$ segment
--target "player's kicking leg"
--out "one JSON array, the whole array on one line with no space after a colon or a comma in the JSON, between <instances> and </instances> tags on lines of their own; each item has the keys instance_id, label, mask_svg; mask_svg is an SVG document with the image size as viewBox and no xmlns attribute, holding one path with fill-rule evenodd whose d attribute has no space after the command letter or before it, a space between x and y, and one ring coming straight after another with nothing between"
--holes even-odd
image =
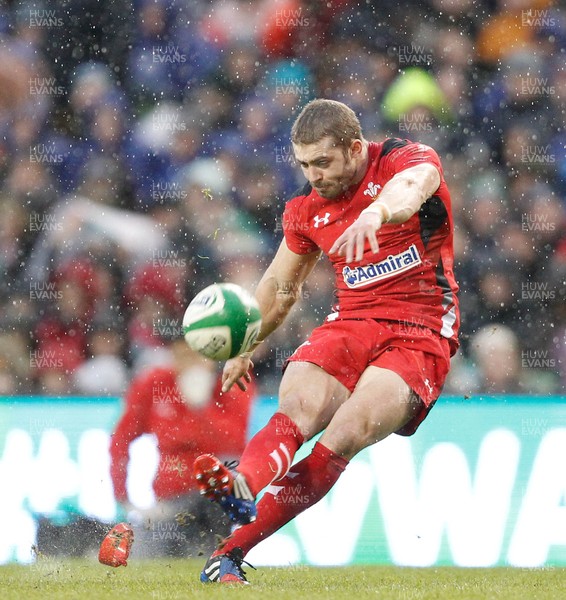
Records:
<instances>
[{"instance_id":1,"label":"player's kicking leg","mask_svg":"<svg viewBox=\"0 0 566 600\"><path fill-rule=\"evenodd\" d=\"M399 375L389 370L371 366L366 369L351 397L339 408L310 455L292 467L292 471L266 491L258 505L258 514L255 522L239 529L228 539L222 549L214 553L204 570L223 561L231 566L233 553L241 561L251 548L276 531L299 514L320 500L330 490L346 467L349 460L364 448L371 445L404 426L421 408L419 402L411 402L411 390ZM203 579L203 581L236 581L231 574L229 579ZM302 490L300 499L292 497L298 488Z\"/></svg>"},{"instance_id":2,"label":"player's kicking leg","mask_svg":"<svg viewBox=\"0 0 566 600\"><path fill-rule=\"evenodd\" d=\"M232 521L238 525L245 525L254 521L256 513L254 499L260 491L272 482L284 477L291 465L296 452L304 442L324 429L338 408L349 395L349 391L339 382L313 363L293 362L288 365L281 382L279 411L274 414L264 428L251 439L244 451L237 467L232 470L210 454L201 455L195 462L193 471L202 495L218 503Z\"/></svg>"},{"instance_id":3,"label":"player's kicking leg","mask_svg":"<svg viewBox=\"0 0 566 600\"><path fill-rule=\"evenodd\" d=\"M265 427L250 440L236 469L228 468L212 455L202 455L195 461L194 474L202 494L219 504L234 523L247 526L255 521L256 515L255 497L266 485L284 478L291 465L296 452L303 442L311 438L325 428L338 408L349 395L349 391L337 380L312 363L291 362L282 379L280 391L280 410L274 414ZM216 552L203 571L203 581L219 580L221 570L209 567L218 564ZM233 571L239 573L239 566L236 559ZM205 572L208 567L215 579L211 579Z\"/></svg>"}]
</instances>

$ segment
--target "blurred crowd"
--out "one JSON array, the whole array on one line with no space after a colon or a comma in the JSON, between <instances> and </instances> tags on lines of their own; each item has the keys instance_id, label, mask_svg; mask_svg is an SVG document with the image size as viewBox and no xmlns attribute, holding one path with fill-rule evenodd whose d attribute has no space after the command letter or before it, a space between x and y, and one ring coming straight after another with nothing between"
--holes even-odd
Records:
<instances>
[{"instance_id":1,"label":"blurred crowd","mask_svg":"<svg viewBox=\"0 0 566 600\"><path fill-rule=\"evenodd\" d=\"M454 203L456 272L461 288L462 344L445 391L457 394L494 393L563 393L566 382L566 112L566 13L550 0L433 0L394 2L267 0L43 0L0 3L0 261L4 276L0 282L0 394L122 394L135 374L170 361L169 340L180 335L183 309L198 290L215 281L234 281L252 290L282 236L280 216L287 197L303 183L289 141L290 126L299 109L313 97L343 100L358 113L367 139L406 138L432 145L441 156ZM281 365L305 336L328 313L334 299L330 266L323 261L311 276L289 321L257 355L258 386L264 393L275 393Z\"/></svg>"}]
</instances>

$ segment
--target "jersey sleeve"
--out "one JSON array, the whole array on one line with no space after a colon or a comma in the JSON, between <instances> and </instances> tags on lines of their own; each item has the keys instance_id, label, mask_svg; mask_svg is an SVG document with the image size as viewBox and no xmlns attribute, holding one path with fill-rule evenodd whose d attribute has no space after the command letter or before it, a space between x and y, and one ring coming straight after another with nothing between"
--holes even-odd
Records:
<instances>
[{"instance_id":1,"label":"jersey sleeve","mask_svg":"<svg viewBox=\"0 0 566 600\"><path fill-rule=\"evenodd\" d=\"M222 385L221 377L218 380L211 401L201 413L197 420L198 424L193 436L196 446L204 451L209 448L220 455L239 457L245 448L249 426L249 420L253 403L257 394L255 381L253 377L246 385L247 390L243 391L236 386L226 393L221 393Z\"/></svg>"},{"instance_id":2,"label":"jersey sleeve","mask_svg":"<svg viewBox=\"0 0 566 600\"><path fill-rule=\"evenodd\" d=\"M132 441L144 433L147 413L147 405L151 406L151 398L152 382L151 375L143 375L133 381L125 396L125 409L111 436L110 451L111 462L110 467L110 473L114 489L115 498L120 502L127 501L126 479L129 460L129 447Z\"/></svg>"},{"instance_id":3,"label":"jersey sleeve","mask_svg":"<svg viewBox=\"0 0 566 600\"><path fill-rule=\"evenodd\" d=\"M393 138L385 141L382 148L381 159L383 163L382 167L389 178L404 170L418 165L424 163L428 163L434 165L439 171L441 178L443 178L443 169L439 157L434 149L424 144Z\"/></svg>"},{"instance_id":4,"label":"jersey sleeve","mask_svg":"<svg viewBox=\"0 0 566 600\"><path fill-rule=\"evenodd\" d=\"M296 197L287 202L283 215L282 222L283 232L288 248L293 252L301 255L311 253L318 250L318 247L307 235L309 227L308 219L300 209L300 197Z\"/></svg>"}]
</instances>

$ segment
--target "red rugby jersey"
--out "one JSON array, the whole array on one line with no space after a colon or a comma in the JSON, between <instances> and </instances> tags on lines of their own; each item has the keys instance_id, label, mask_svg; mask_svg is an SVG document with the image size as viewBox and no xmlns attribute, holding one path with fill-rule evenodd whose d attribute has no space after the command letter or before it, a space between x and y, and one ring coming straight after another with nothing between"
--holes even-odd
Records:
<instances>
[{"instance_id":1,"label":"red rugby jersey","mask_svg":"<svg viewBox=\"0 0 566 600\"><path fill-rule=\"evenodd\" d=\"M335 280L337 299L335 312L327 318L376 318L394 321L408 327L427 327L449 339L454 353L458 345L457 338L459 315L457 295L458 288L453 271L453 221L450 195L442 174L442 167L436 152L428 146L399 139L388 139L381 143L370 143L368 169L361 182L336 199L324 199L308 184L296 195L287 202L283 217L283 229L288 249L298 254L306 254L320 249L327 255L334 242L358 217L363 210L378 198L382 187L397 173L423 162L431 163L440 170L441 184L437 190L409 220L402 224L384 224L377 233L379 252L374 255L367 241L362 261L346 264L344 256L329 255L336 274Z\"/></svg>"},{"instance_id":2,"label":"red rugby jersey","mask_svg":"<svg viewBox=\"0 0 566 600\"><path fill-rule=\"evenodd\" d=\"M129 459L129 448L132 441L147 432L156 435L160 459L159 464L153 483L154 492L158 499L167 499L198 490L196 481L192 476L192 465L199 454L211 452L221 457L239 457L246 446L248 426L253 400L255 396L255 385L253 380L245 393L235 386L228 393L221 393L221 377L219 376L209 402L200 408L189 407L183 400L177 385L175 372L169 368L156 367L134 378L125 396L125 409L112 435L110 447L111 463L110 471L116 499L121 502L127 500L126 482Z\"/></svg>"}]
</instances>

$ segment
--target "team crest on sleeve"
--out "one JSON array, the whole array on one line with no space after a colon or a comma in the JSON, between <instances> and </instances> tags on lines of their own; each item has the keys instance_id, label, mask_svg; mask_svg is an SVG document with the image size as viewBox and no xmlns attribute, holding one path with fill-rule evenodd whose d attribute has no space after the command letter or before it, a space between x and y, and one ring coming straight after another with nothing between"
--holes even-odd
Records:
<instances>
[{"instance_id":1,"label":"team crest on sleeve","mask_svg":"<svg viewBox=\"0 0 566 600\"><path fill-rule=\"evenodd\" d=\"M359 266L353 269L347 266L344 267L342 272L345 283L350 288L355 288L365 286L373 283L376 281L388 278L411 269L416 266L422 264L421 258L415 244L412 244L410 247L395 255L390 255L381 261L363 266Z\"/></svg>"},{"instance_id":2,"label":"team crest on sleeve","mask_svg":"<svg viewBox=\"0 0 566 600\"><path fill-rule=\"evenodd\" d=\"M364 190L363 194L369 196L373 199L375 199L379 194L382 186L373 182L369 182L366 189Z\"/></svg>"}]
</instances>

